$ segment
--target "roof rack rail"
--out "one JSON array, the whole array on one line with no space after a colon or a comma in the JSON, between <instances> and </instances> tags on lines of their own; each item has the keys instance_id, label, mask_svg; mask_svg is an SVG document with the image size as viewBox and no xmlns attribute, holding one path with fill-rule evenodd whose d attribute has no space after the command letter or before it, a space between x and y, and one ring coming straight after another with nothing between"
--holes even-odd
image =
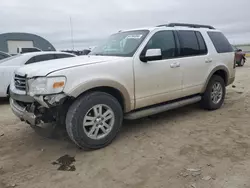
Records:
<instances>
[{"instance_id":1,"label":"roof rack rail","mask_svg":"<svg viewBox=\"0 0 250 188\"><path fill-rule=\"evenodd\" d=\"M179 23L171 23L167 24L159 25L156 27L165 27L163 26L168 27L173 27L177 26L186 27L197 28L201 28L216 29L212 26L206 25L193 24Z\"/></svg>"}]
</instances>

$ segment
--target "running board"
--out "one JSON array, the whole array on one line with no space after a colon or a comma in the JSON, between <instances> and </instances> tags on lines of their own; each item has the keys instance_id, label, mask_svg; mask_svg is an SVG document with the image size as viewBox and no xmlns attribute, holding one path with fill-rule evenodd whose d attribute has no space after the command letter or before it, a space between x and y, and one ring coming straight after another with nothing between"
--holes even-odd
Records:
<instances>
[{"instance_id":1,"label":"running board","mask_svg":"<svg viewBox=\"0 0 250 188\"><path fill-rule=\"evenodd\" d=\"M138 119L149 116L163 112L174 109L181 107L198 102L201 100L201 96L196 96L194 97L170 103L157 106L152 107L145 109L129 113L124 116L124 119L133 120Z\"/></svg>"}]
</instances>

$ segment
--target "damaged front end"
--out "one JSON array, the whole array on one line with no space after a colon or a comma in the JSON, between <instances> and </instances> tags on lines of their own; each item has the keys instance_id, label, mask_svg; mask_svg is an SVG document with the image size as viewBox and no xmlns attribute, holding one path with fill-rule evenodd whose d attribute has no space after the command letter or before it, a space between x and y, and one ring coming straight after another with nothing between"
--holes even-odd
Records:
<instances>
[{"instance_id":1,"label":"damaged front end","mask_svg":"<svg viewBox=\"0 0 250 188\"><path fill-rule=\"evenodd\" d=\"M64 124L65 120L65 116L67 112L68 106L69 97L62 93L58 94L43 96L37 96L31 97L27 95L23 96L24 95L18 95L14 93L10 92L10 102L11 108L14 114L22 120L34 127L35 126L39 126L43 124L60 124L60 125Z\"/></svg>"},{"instance_id":2,"label":"damaged front end","mask_svg":"<svg viewBox=\"0 0 250 188\"><path fill-rule=\"evenodd\" d=\"M62 76L44 77L28 77L27 74L15 74L10 86L10 103L13 113L22 120L26 122L32 126L37 126L43 124L64 124L65 120L65 115L68 109L67 102L71 99L63 92L66 82L66 77Z\"/></svg>"}]
</instances>

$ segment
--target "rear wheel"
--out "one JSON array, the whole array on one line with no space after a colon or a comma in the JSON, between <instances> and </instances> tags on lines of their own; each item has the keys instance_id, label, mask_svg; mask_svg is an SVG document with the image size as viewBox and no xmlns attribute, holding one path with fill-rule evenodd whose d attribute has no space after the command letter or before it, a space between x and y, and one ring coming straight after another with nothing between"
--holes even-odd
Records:
<instances>
[{"instance_id":1,"label":"rear wheel","mask_svg":"<svg viewBox=\"0 0 250 188\"><path fill-rule=\"evenodd\" d=\"M97 149L102 148L110 144L117 134L121 127L123 118L123 112L121 106L116 98L106 93L100 92L93 92L85 95L76 100L71 106L67 114L66 121L66 127L69 137L80 147L84 149Z\"/></svg>"},{"instance_id":2,"label":"rear wheel","mask_svg":"<svg viewBox=\"0 0 250 188\"><path fill-rule=\"evenodd\" d=\"M224 101L226 90L225 83L222 77L221 77L217 75L213 75L208 84L205 92L202 99L201 103L203 107L204 108L208 110L215 110L221 107Z\"/></svg>"}]
</instances>

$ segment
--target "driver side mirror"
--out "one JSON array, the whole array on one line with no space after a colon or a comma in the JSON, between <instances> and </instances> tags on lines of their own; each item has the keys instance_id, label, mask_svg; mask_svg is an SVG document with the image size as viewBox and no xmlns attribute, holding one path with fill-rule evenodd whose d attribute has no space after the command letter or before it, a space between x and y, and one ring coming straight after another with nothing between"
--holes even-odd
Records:
<instances>
[{"instance_id":1,"label":"driver side mirror","mask_svg":"<svg viewBox=\"0 0 250 188\"><path fill-rule=\"evenodd\" d=\"M148 49L146 52L145 56L143 55L140 56L140 60L143 62L152 61L161 60L162 58L162 54L161 49Z\"/></svg>"}]
</instances>

